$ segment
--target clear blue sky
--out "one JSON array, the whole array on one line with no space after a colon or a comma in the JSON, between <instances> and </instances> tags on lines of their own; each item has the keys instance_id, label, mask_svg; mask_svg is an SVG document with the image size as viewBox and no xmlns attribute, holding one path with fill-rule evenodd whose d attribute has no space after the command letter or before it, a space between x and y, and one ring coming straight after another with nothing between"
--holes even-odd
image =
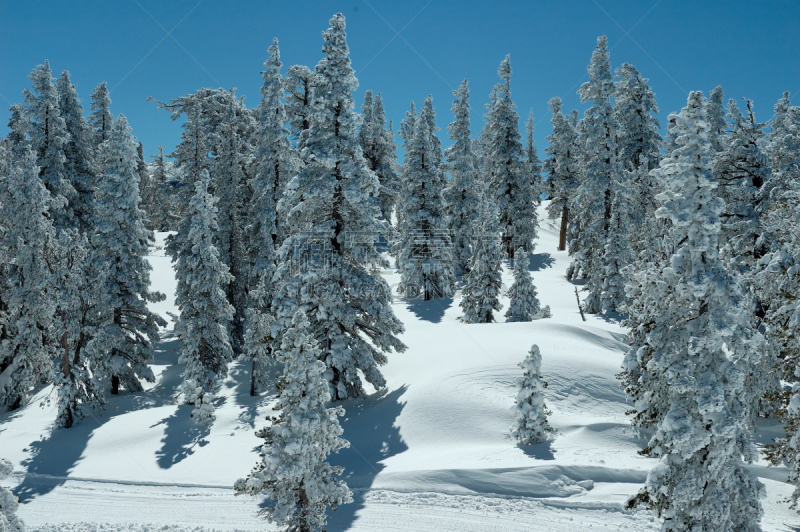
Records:
<instances>
[{"instance_id":1,"label":"clear blue sky","mask_svg":"<svg viewBox=\"0 0 800 532\"><path fill-rule=\"evenodd\" d=\"M279 37L284 65L305 64L312 68L321 57L322 33L333 13L345 13L352 62L361 85L356 96L359 107L366 88L383 93L388 115L397 125L412 99L419 104L432 93L443 142L448 145L445 128L450 119L452 92L465 77L470 80L474 132L482 126L485 101L497 79L497 65L510 52L513 70L512 93L523 121L532 107L538 123L536 139L541 155L550 128L546 102L555 95L564 98L566 109L584 109L576 95L598 35L607 34L614 68L625 62L635 64L655 89L664 125L668 113L683 107L689 90L708 90L722 83L727 97L752 97L759 120L770 119L775 101L787 90L800 97L800 1L720 1L634 0L481 2L440 0L254 1L191 0L185 1L128 0L78 1L49 0L33 2L0 0L0 132L7 133L8 104L20 102L30 71L47 58L56 74L68 69L86 103L94 86L105 79L111 88L112 112L125 114L149 155L161 144L171 151L180 138L180 125L145 99L149 96L165 101L203 87L236 87L251 108L260 100L261 69L273 37Z\"/></svg>"}]
</instances>

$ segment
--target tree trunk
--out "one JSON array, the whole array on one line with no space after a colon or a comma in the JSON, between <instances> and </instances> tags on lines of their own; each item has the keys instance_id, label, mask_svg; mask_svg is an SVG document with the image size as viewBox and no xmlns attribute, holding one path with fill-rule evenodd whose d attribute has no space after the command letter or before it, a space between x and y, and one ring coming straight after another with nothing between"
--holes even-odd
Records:
<instances>
[{"instance_id":1,"label":"tree trunk","mask_svg":"<svg viewBox=\"0 0 800 532\"><path fill-rule=\"evenodd\" d=\"M296 531L299 532L311 532L311 527L308 521L309 502L305 491L303 487L300 487L298 495L298 521Z\"/></svg>"},{"instance_id":2,"label":"tree trunk","mask_svg":"<svg viewBox=\"0 0 800 532\"><path fill-rule=\"evenodd\" d=\"M252 396L256 396L256 362L254 357L252 364L251 376L251 380L250 395Z\"/></svg>"},{"instance_id":3,"label":"tree trunk","mask_svg":"<svg viewBox=\"0 0 800 532\"><path fill-rule=\"evenodd\" d=\"M62 373L65 379L69 379L71 372L70 355L68 341L68 334L64 332L61 338L61 346L63 350L62 359ZM63 424L63 428L70 428L73 424L74 420L73 411L74 406L71 402L67 407L64 413L65 416Z\"/></svg>"},{"instance_id":4,"label":"tree trunk","mask_svg":"<svg viewBox=\"0 0 800 532\"><path fill-rule=\"evenodd\" d=\"M111 380L112 384L111 393L113 395L118 395L119 393L120 383L120 379L118 375L112 375L112 379Z\"/></svg>"},{"instance_id":5,"label":"tree trunk","mask_svg":"<svg viewBox=\"0 0 800 532\"><path fill-rule=\"evenodd\" d=\"M562 211L560 232L559 239L559 244L558 249L562 251L566 250L566 242L569 210L567 205L565 201Z\"/></svg>"}]
</instances>

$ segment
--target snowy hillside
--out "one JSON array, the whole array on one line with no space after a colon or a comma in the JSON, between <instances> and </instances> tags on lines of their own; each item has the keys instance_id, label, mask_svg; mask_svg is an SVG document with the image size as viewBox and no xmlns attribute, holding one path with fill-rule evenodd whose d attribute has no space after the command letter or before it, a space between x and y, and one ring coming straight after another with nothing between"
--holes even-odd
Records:
<instances>
[{"instance_id":1,"label":"snowy hillside","mask_svg":"<svg viewBox=\"0 0 800 532\"><path fill-rule=\"evenodd\" d=\"M351 447L331 457L333 463L345 466L345 478L356 500L329 516L328 531L491 531L658 530L658 521L646 512L624 512L621 505L640 488L655 461L637 454L649 437L632 429L624 413L629 407L614 375L620 371L625 330L618 323L593 316L581 321L572 284L563 276L569 262L566 252L556 252L557 230L550 222L543 222L531 266L541 302L551 307L553 317L529 323L461 324L459 298L423 302L395 299L394 310L407 329L402 338L409 350L391 356L383 371L388 383L386 391L362 400L345 402L346 415L340 421ZM106 411L69 429L51 430L55 413L51 388L42 389L28 407L0 416L0 454L13 462L16 472L6 483L23 502L19 514L33 530L161 530L167 524L170 530L270 530L257 515L259 501L234 495L232 484L256 465L258 440L253 433L270 411L271 397L250 398L246 368L235 363L220 392L216 422L208 429L189 420L190 406L173 405L182 367L177 364L178 345L168 328L157 351L154 369L158 381L144 392L111 397ZM519 363L534 342L541 348L550 421L557 431L551 443L519 448L509 436ZM751 466L767 487L763 528L768 531L796 531L800 520L783 500L791 494L784 468L767 468L764 461ZM168 300L151 307L167 319L177 313L172 301L175 283L169 259L158 249L151 257L154 288L168 294ZM763 422L757 435L761 447L781 432L780 427ZM389 269L383 273L391 286L399 284L399 276ZM512 283L507 267L502 276L506 287Z\"/></svg>"}]
</instances>

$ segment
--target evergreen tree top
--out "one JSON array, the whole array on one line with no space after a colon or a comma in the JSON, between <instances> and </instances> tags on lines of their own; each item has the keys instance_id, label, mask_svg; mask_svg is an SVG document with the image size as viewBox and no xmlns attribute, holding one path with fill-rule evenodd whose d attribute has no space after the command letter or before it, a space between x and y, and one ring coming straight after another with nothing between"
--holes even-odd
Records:
<instances>
[{"instance_id":1,"label":"evergreen tree top","mask_svg":"<svg viewBox=\"0 0 800 532\"><path fill-rule=\"evenodd\" d=\"M611 105L610 100L614 93L613 78L610 63L610 56L607 46L607 36L599 36L597 40L597 46L592 55L591 61L587 69L589 74L590 80L582 85L578 92L581 98L582 104L590 100L597 106Z\"/></svg>"},{"instance_id":2,"label":"evergreen tree top","mask_svg":"<svg viewBox=\"0 0 800 532\"><path fill-rule=\"evenodd\" d=\"M512 74L512 69L510 63L510 54L507 54L505 58L502 60L498 69L498 75L504 82L508 86L510 86L510 78Z\"/></svg>"}]
</instances>

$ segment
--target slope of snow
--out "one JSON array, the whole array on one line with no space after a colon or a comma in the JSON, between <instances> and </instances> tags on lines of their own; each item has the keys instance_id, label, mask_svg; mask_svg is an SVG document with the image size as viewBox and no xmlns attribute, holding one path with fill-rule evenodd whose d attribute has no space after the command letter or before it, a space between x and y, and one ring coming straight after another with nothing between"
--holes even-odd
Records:
<instances>
[{"instance_id":1,"label":"slope of snow","mask_svg":"<svg viewBox=\"0 0 800 532\"><path fill-rule=\"evenodd\" d=\"M331 459L342 466L356 501L330 514L328 531L418 530L422 531L659 530L659 522L645 511L623 512L623 503L640 488L655 461L637 454L649 436L632 430L624 413L629 407L614 375L620 371L625 330L615 320L589 316L581 321L572 284L563 278L569 260L565 252L556 251L557 233L554 224L543 222L531 269L543 305L550 305L554 317L529 323L461 324L459 297L431 302L395 300L394 310L407 327L402 339L409 347L405 353L392 355L383 370L388 388L363 400L346 402L342 426L351 446ZM51 431L55 410L51 388L41 389L34 402L19 411L0 415L0 456L10 459L18 470L8 484L21 499L20 515L33 529L90 532L125 530L141 532L195 530L272 530L258 515L259 500L233 496L232 484L256 463L259 441L253 433L270 411L271 397L250 398L247 369L235 362L220 391L216 422L210 429L193 424L188 415L192 407L173 405L182 369L177 363L178 344L169 327L159 345L154 366L158 381L145 392L110 398L107 409L70 429ZM534 342L541 348L550 422L558 431L550 443L519 448L509 437L518 365ZM751 466L766 485L764 531L789 531L800 524L800 518L784 501L791 491L784 468L767 468L763 461ZM168 300L152 307L166 318L174 313L174 278L169 260L159 248L151 255L154 288L168 294ZM756 439L762 446L782 432L779 426L763 422ZM389 284L396 285L400 278L391 269L383 272ZM512 283L510 271L503 271L506 287Z\"/></svg>"}]
</instances>

